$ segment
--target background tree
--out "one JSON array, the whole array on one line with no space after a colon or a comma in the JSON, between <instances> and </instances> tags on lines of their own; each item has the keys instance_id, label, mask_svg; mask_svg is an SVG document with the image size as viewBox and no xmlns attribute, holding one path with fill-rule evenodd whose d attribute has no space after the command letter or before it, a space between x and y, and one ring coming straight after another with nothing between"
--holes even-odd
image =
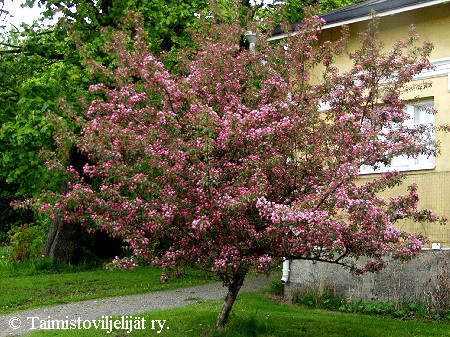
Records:
<instances>
[{"instance_id":1,"label":"background tree","mask_svg":"<svg viewBox=\"0 0 450 337\"><path fill-rule=\"evenodd\" d=\"M9 209L9 205L12 200L38 196L43 189L58 189L62 178L49 172L39 154L42 149L54 150L53 131L46 115L49 111L66 117L59 107L58 98L74 101L79 91L88 89L88 76L82 76L81 68L73 60L66 62L74 53L64 54L64 50L70 50L64 32L60 29L44 30L38 28L21 33L12 31L0 42L0 62L2 69L0 77L0 100L2 107L0 134L0 179L4 187L1 218L2 233L4 234L12 227L28 223L35 223L34 215L29 213L17 213Z\"/></svg>"},{"instance_id":2,"label":"background tree","mask_svg":"<svg viewBox=\"0 0 450 337\"><path fill-rule=\"evenodd\" d=\"M288 0L285 2L286 6L286 19L291 23L293 23L303 19L305 15L305 9L310 6L314 6L318 5L321 13L325 13L337 8L344 7L351 4L358 2L358 0Z\"/></svg>"},{"instance_id":3,"label":"background tree","mask_svg":"<svg viewBox=\"0 0 450 337\"><path fill-rule=\"evenodd\" d=\"M264 16L278 11L283 7L283 15L285 20L291 23L295 23L303 19L308 8L315 7L318 15L326 12L358 2L358 0L274 0L270 1L260 0L242 0L241 3L251 11L260 16Z\"/></svg>"},{"instance_id":4,"label":"background tree","mask_svg":"<svg viewBox=\"0 0 450 337\"><path fill-rule=\"evenodd\" d=\"M2 68L0 79L0 98L2 105L0 136L1 141L0 180L3 185L0 209L0 240L5 243L10 229L21 225L39 222L33 212L12 210L9 205L13 200L37 197L43 189L58 191L64 190L65 175L55 174L47 169L45 161L40 154L43 150L54 150L53 127L46 114L57 114L66 125L70 125L77 131L79 124L75 120L79 114L80 106L79 97L86 97L89 84L102 80L95 79L85 67L82 61L85 54L105 64L109 62L108 55L102 54L100 47L103 43L99 33L99 27L115 29L120 24L128 8L144 8L147 16L146 25L153 33L148 39L154 53L168 52L184 45L187 40L184 32L195 19L193 7L202 2L174 2L161 1L158 5L151 1L152 7L144 1L101 1L97 2L85 1L23 1L29 5L38 4L48 8L43 17L50 17L56 13L62 14L61 22L49 27L43 27L37 23L31 26L24 26L21 31L14 29L4 34L0 46L0 61ZM79 226L68 226L60 221L54 221L44 251L50 257L65 262L75 262L78 256L76 249L81 234ZM83 156L67 149L65 161L82 168L85 163L75 164L76 161L83 160ZM60 108L63 104L71 106L70 115ZM1 18L6 17L7 12L2 12Z\"/></svg>"},{"instance_id":5,"label":"background tree","mask_svg":"<svg viewBox=\"0 0 450 337\"><path fill-rule=\"evenodd\" d=\"M119 31L110 37L106 54L115 55L115 70L93 62L91 68L109 81L90 87L98 96L85 111L80 136L61 127L57 142L75 141L79 150L88 155L91 162L83 167L83 176L71 167L72 180L65 195L48 193L46 198L57 198L56 202L49 204L35 202L67 222L81 223L89 230L102 229L125 240L133 250L133 257L114 261L122 268L150 262L178 272L185 266L208 270L222 280L228 292L216 324L219 329L227 322L229 313L249 270L266 271L277 265L283 256L341 264L350 268L356 273L377 270L384 266L386 257L407 260L420 252L423 238L397 230L394 225L401 220L432 222L441 220L430 211L418 209L417 187L410 185L408 194L387 200L377 197L378 193L402 182L403 174L396 172L386 172L366 183L357 182L361 165L377 166L399 155L415 156L437 154L431 127L405 128L403 123L408 117L403 108L402 92L411 88L413 76L430 67L428 60L431 45L416 46L417 37L413 31L408 39L396 43L388 53L384 51L373 26L362 37L361 49L351 54L352 69L340 73L333 62L336 56L343 56L346 34L337 42L321 41L321 20L316 17L305 19L301 29L281 43L266 43L266 29L260 32L256 50L251 51L240 46L245 29L258 30L258 21L243 28L236 19L230 23L209 17L193 37L197 48L182 50L174 72L169 72L164 65L148 48L142 21L134 20L134 44L130 46L130 31ZM320 112L320 106L326 102L330 108ZM362 265L357 263L362 255L368 259ZM65 169L56 161L52 165Z\"/></svg>"}]
</instances>

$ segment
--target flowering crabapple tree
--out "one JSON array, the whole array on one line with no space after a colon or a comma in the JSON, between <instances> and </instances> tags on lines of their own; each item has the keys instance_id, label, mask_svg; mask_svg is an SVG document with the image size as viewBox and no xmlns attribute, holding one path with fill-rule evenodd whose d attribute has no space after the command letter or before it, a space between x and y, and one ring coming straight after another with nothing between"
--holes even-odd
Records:
<instances>
[{"instance_id":1,"label":"flowering crabapple tree","mask_svg":"<svg viewBox=\"0 0 450 337\"><path fill-rule=\"evenodd\" d=\"M80 135L69 135L63 129L58 137L60 144L69 139L90 159L82 176L69 167L72 177L68 192L49 205L54 215L83 225L89 230L101 229L126 241L133 251L133 257L114 261L125 268L141 263L150 263L178 271L187 266L210 271L222 281L228 292L216 323L217 328L223 327L248 271L267 271L277 266L283 257L329 262L349 267L356 273L378 270L384 266L386 257L406 260L416 255L422 247L423 237L398 230L395 226L397 221L433 222L442 220L429 210L419 210L417 186L409 186L408 194L389 199L379 198L379 193L401 183L404 176L396 171L381 173L366 183L357 180L362 165L374 167L389 163L396 156L436 155L437 151L431 126L405 128L402 123L409 118L404 109L403 92L425 85L413 81L413 76L430 67L427 57L432 49L429 44L418 45L414 31L404 40L397 41L389 50L378 41L374 23L361 36L361 49L348 55L344 52L347 34L334 42L324 40L321 28L325 22L313 16L304 20L302 27L279 43L267 42L269 29L258 31L256 24L246 27L258 32L258 44L250 51L242 42L245 30L240 24L206 20L201 31L193 34L197 48L182 50L176 69L169 71L160 60L149 52L144 33L136 19L134 32L116 31L108 46L108 52L115 56L116 68L95 66L95 71L103 72L105 82L90 87L96 97L86 109ZM342 72L335 65L335 57L349 57L353 66Z\"/></svg>"}]
</instances>

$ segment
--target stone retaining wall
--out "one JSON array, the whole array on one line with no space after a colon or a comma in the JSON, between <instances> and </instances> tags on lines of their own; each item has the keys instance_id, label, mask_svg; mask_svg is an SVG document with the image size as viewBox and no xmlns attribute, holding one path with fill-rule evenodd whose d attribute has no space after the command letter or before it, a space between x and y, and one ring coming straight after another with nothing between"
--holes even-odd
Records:
<instances>
[{"instance_id":1,"label":"stone retaining wall","mask_svg":"<svg viewBox=\"0 0 450 337\"><path fill-rule=\"evenodd\" d=\"M399 304L406 302L421 303L429 307L433 307L440 303L450 306L450 250L424 250L419 257L407 263L391 262L384 270L374 273L369 273L359 276L354 276L346 269L341 266L326 263L297 260L291 261L289 282L285 284L284 293L286 298L291 299L298 294L312 293L319 294L325 292L341 298L371 300L395 302Z\"/></svg>"}]
</instances>

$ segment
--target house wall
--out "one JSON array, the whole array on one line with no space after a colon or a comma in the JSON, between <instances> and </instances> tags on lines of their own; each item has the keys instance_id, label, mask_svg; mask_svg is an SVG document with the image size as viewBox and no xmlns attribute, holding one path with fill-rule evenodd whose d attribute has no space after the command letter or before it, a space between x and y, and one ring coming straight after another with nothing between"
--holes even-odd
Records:
<instances>
[{"instance_id":1,"label":"house wall","mask_svg":"<svg viewBox=\"0 0 450 337\"><path fill-rule=\"evenodd\" d=\"M450 36L448 32L450 29L450 21L449 17L450 9L450 3L447 3L388 16L383 16L379 18L379 22L378 29L380 38L388 49L396 40L407 38L409 29L412 24L416 26L416 31L419 33L421 41L430 41L435 45L430 59L438 59L450 56ZM357 50L360 47L358 33L365 30L369 21L363 21L349 25L350 39L348 45L348 51ZM340 35L341 27L336 27L329 29L324 28L323 35L324 39L329 40L336 40ZM339 60L339 66L343 69L350 64L349 60L345 58Z\"/></svg>"},{"instance_id":2,"label":"house wall","mask_svg":"<svg viewBox=\"0 0 450 337\"><path fill-rule=\"evenodd\" d=\"M429 7L379 18L379 36L388 50L397 39L405 39L408 35L410 25L414 24L420 37L419 42L430 41L435 45L430 57L431 61L440 60L447 64L450 73L450 15L450 3ZM418 186L420 198L419 207L432 209L436 214L450 216L450 133L436 132L436 138L440 145L441 153L436 159L435 169L419 171L410 171L404 184L383 194L384 197L398 196L400 194L406 194L408 186L415 182ZM403 98L407 100L413 100L419 97L425 99L432 99L437 112L435 119L436 125L450 125L450 77L448 72L440 73L430 73L431 77L424 79L431 82L432 86L421 91L414 91L404 95ZM419 233L429 237L431 241L424 247L431 247L433 242L439 242L443 248L450 248L450 226L408 223L400 223L399 228L414 233ZM360 48L358 33L367 28L368 21L353 23L349 26L350 38L348 46L348 52ZM324 29L324 39L336 39L340 34L340 27ZM337 58L336 63L341 70L347 70L350 66L350 60L346 57ZM361 182L363 183L373 178L375 175L361 175Z\"/></svg>"},{"instance_id":3,"label":"house wall","mask_svg":"<svg viewBox=\"0 0 450 337\"><path fill-rule=\"evenodd\" d=\"M297 260L291 261L289 282L285 286L285 296L292 297L298 293L327 291L342 297L397 302L408 301L419 301L427 305L440 299L450 302L450 251L444 248L450 248L450 224L444 226L440 225L418 224L405 222L397 224L399 228L413 233L420 233L430 238L429 248L433 242L440 243L443 250L424 250L419 258L409 263L391 262L385 270L360 276L353 276L340 266L317 262ZM412 11L380 18L379 27L380 37L387 48L397 39L407 37L409 25L414 23L422 41L429 40L435 47L430 57L431 61L441 60L447 65L450 72L450 3ZM386 198L406 193L408 184L417 183L420 196L419 207L432 209L436 214L450 216L450 133L437 132L436 137L442 151L436 159L435 169L407 172L407 179L403 185L387 191L382 195ZM445 72L432 74L427 80L432 81L432 86L420 92L411 92L403 97L408 100L416 98L433 99L437 114L435 120L437 125L450 125L450 73ZM351 36L348 49L350 51L359 47L357 33L367 27L367 21L353 24L349 27ZM339 35L339 28L325 29L325 39L336 39ZM350 66L349 59L341 58L336 62L339 68L344 70ZM371 179L375 175L361 175L361 184ZM447 280L446 284L439 284L439 275L446 276L440 280ZM436 293L440 289L449 295Z\"/></svg>"}]
</instances>

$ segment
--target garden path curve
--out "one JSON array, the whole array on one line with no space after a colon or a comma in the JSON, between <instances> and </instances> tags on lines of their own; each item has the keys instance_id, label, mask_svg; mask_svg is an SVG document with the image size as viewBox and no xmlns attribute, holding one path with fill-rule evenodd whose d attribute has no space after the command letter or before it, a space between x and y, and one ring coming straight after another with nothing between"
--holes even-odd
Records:
<instances>
[{"instance_id":1,"label":"garden path curve","mask_svg":"<svg viewBox=\"0 0 450 337\"><path fill-rule=\"evenodd\" d=\"M220 283L211 283L211 284L165 291L160 291L142 294L107 298L77 302L22 311L6 315L0 316L0 337L23 336L37 330L41 320L64 320L92 321L103 317L112 316L123 316L139 314L147 311L178 307L187 305L204 300L213 300L223 298L226 294L226 288ZM241 291L249 291L258 290L268 286L269 282L269 278L265 276L247 278ZM154 328L156 333L160 325L156 321ZM114 334L109 334L109 336L114 336Z\"/></svg>"}]
</instances>

